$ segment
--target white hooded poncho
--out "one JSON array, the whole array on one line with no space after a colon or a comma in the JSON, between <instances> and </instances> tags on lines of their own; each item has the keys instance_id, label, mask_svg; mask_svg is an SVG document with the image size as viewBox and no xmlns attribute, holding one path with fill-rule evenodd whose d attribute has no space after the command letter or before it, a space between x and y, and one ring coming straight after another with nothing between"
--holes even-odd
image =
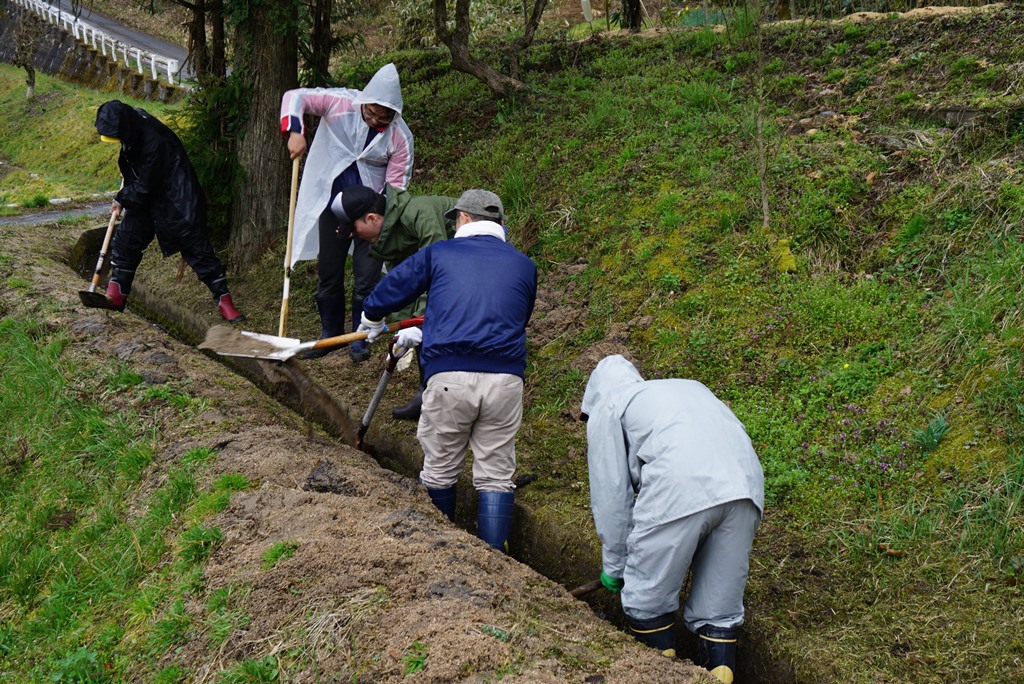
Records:
<instances>
[{"instance_id":1,"label":"white hooded poncho","mask_svg":"<svg viewBox=\"0 0 1024 684\"><path fill-rule=\"evenodd\" d=\"M362 184L380 193L386 183L400 189L407 189L411 178L414 160L412 135L401 115L403 104L398 73L394 64L387 64L376 73L362 91L344 88L303 88L287 91L282 98L281 111L282 133L298 130L304 132L302 120L305 113L322 117L305 163L297 198L291 263L285 265L290 268L299 261L317 258L319 250L317 223L320 215L328 205L333 180L356 161ZM363 149L370 129L361 115L362 104L377 104L396 111L395 119Z\"/></svg>"}]
</instances>

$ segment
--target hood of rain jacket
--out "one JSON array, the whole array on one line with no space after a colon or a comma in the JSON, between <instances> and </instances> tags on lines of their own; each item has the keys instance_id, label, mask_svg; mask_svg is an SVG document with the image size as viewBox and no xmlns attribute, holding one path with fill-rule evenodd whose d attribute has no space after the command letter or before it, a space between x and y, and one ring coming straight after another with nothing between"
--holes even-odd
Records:
<instances>
[{"instance_id":1,"label":"hood of rain jacket","mask_svg":"<svg viewBox=\"0 0 1024 684\"><path fill-rule=\"evenodd\" d=\"M763 473L755 452L741 422L708 388L695 380L675 379L645 381L633 365L620 354L603 358L590 376L581 407L587 417L588 459L592 512L602 547L603 568L608 574L621 578L626 558L626 540L632 529L645 530L730 501L749 499L763 512Z\"/></svg>"}]
</instances>

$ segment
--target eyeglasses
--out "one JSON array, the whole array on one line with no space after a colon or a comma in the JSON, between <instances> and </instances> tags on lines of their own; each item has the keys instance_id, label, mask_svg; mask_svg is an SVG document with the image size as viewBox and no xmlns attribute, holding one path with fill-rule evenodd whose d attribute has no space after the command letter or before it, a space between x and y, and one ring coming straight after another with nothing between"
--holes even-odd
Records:
<instances>
[{"instance_id":1,"label":"eyeglasses","mask_svg":"<svg viewBox=\"0 0 1024 684\"><path fill-rule=\"evenodd\" d=\"M362 113L364 120L369 125L375 124L379 126L385 126L389 124L394 120L396 113L394 110L384 107L373 105L362 105Z\"/></svg>"}]
</instances>

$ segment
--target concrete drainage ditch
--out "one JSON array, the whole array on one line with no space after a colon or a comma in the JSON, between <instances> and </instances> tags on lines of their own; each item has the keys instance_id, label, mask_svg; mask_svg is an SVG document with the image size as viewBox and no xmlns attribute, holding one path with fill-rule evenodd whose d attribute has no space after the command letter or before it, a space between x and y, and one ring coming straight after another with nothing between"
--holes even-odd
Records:
<instances>
[{"instance_id":1,"label":"concrete drainage ditch","mask_svg":"<svg viewBox=\"0 0 1024 684\"><path fill-rule=\"evenodd\" d=\"M516 559L569 589L591 581L600 571L600 551L583 531L558 524L543 514L517 500L514 531L510 544ZM249 380L278 402L348 445L355 444L354 426L359 424L361 410L345 403L309 377L296 360L283 363L214 355L216 359ZM142 270L134 284L130 307L184 342L197 346L204 338L210 320L174 303L173 297L165 296L156 283L149 282ZM757 645L765 635L759 633L756 607L748 607L748 617L739 654L737 681L746 684L790 684L798 681L794 668L788 663L773 658ZM381 466L405 477L417 478L421 464L421 452L415 441L389 432L372 423L367 435L368 451ZM83 279L91 278L105 229L96 228L84 232L68 254L67 262ZM621 628L624 620L617 602L608 592L596 591L584 597L594 612ZM475 523L475 498L469 482L460 488L457 523L469 531ZM313 470L307 483L321 491L333 491L332 487L345 485L333 482L329 474ZM693 654L696 648L695 639L684 629L679 629L681 654Z\"/></svg>"}]
</instances>

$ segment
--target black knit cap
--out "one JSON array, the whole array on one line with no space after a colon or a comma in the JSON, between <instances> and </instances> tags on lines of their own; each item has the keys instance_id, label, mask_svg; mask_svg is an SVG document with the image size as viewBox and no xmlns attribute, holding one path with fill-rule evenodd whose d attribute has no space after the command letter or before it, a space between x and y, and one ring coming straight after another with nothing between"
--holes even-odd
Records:
<instances>
[{"instance_id":1,"label":"black knit cap","mask_svg":"<svg viewBox=\"0 0 1024 684\"><path fill-rule=\"evenodd\" d=\"M332 211L338 219L342 228L350 229L356 220L358 220L374 209L380 195L368 187L355 185L347 187L337 196L332 204Z\"/></svg>"}]
</instances>

